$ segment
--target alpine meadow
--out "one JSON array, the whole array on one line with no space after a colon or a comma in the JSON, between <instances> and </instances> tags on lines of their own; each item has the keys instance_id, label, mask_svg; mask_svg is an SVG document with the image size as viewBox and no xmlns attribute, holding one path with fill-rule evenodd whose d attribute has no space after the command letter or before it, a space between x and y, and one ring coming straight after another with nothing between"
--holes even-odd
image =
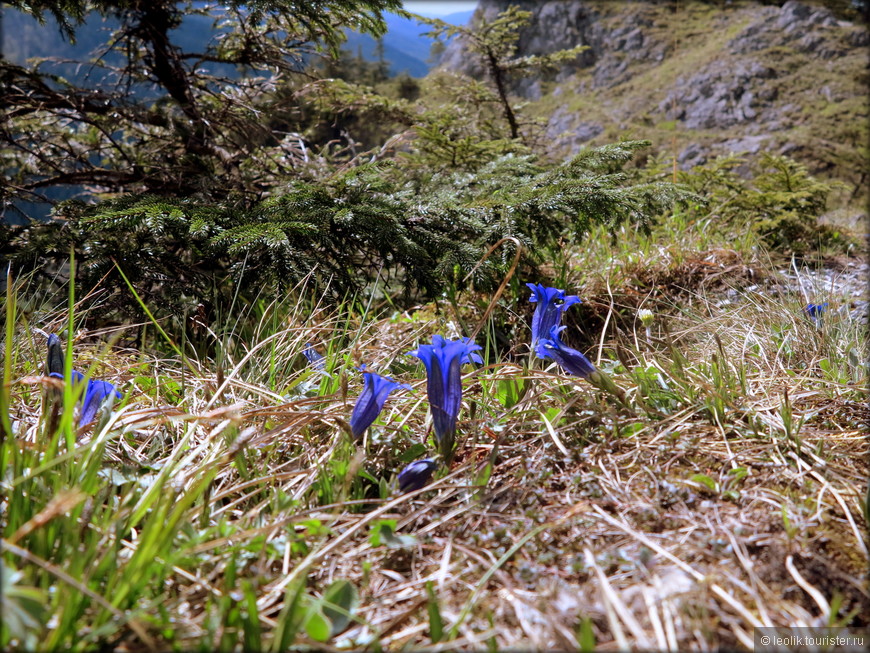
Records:
<instances>
[{"instance_id":1,"label":"alpine meadow","mask_svg":"<svg viewBox=\"0 0 870 653\"><path fill-rule=\"evenodd\" d=\"M0 169L3 323L0 401L0 649L11 651L225 652L866 650L870 643L870 460L868 386L868 5L866 0L543 0L489 0L404 7L401 0L7 0L2 7Z\"/></svg>"}]
</instances>

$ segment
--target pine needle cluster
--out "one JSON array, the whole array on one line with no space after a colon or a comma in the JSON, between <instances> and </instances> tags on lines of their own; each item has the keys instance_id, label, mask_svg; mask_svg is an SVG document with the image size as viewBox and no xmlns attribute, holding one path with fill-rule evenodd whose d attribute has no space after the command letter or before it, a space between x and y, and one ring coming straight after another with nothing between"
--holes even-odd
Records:
<instances>
[{"instance_id":1,"label":"pine needle cluster","mask_svg":"<svg viewBox=\"0 0 870 653\"><path fill-rule=\"evenodd\" d=\"M62 208L68 227L52 238L65 240L67 245L53 248L54 255L68 255L69 245L78 250L83 283L122 283L116 264L145 295L176 298L176 302L214 301L213 291L232 280L235 291L257 293L267 287L279 292L312 275L337 298L360 290L380 277L397 283L409 297L430 296L443 290L445 278L464 278L477 264L488 246L510 236L525 246L527 263L540 263L536 250L559 238L581 238L592 225L605 224L614 227L628 221L641 226L675 202L692 195L669 183L626 184L622 168L646 142L638 141L610 145L583 153L560 165L545 166L532 155L503 155L471 174L456 172L421 185L405 177L393 161L374 162L350 168L324 182L297 181L278 194L248 209L148 196L127 196L92 206L71 202ZM477 269L474 282L484 287L498 283L502 264L496 261ZM180 308L161 303L172 311Z\"/></svg>"}]
</instances>

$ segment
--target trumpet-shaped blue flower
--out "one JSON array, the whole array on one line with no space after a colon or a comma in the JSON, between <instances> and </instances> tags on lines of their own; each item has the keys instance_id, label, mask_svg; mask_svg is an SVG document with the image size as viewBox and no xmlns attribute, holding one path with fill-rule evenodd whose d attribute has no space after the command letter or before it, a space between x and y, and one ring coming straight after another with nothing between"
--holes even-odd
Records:
<instances>
[{"instance_id":1,"label":"trumpet-shaped blue flower","mask_svg":"<svg viewBox=\"0 0 870 653\"><path fill-rule=\"evenodd\" d=\"M466 356L463 361L463 363L470 363L483 364L483 359L476 351L482 349L482 347L477 345L468 337L463 337L459 340L466 345L471 346ZM433 341L434 343L434 336Z\"/></svg>"},{"instance_id":2,"label":"trumpet-shaped blue flower","mask_svg":"<svg viewBox=\"0 0 870 653\"><path fill-rule=\"evenodd\" d=\"M550 329L549 337L539 339L536 349L536 355L541 358L551 359L558 363L564 370L570 374L588 378L597 371L595 367L587 357L580 352L567 346L562 342L559 334L565 327L554 326Z\"/></svg>"},{"instance_id":3,"label":"trumpet-shaped blue flower","mask_svg":"<svg viewBox=\"0 0 870 653\"><path fill-rule=\"evenodd\" d=\"M581 303L580 298L574 295L566 295L564 290L544 286L540 284L526 283L533 293L529 301L537 303L532 322L532 348L536 350L541 339L548 338L552 328L560 325L562 313L574 304Z\"/></svg>"},{"instance_id":4,"label":"trumpet-shaped blue flower","mask_svg":"<svg viewBox=\"0 0 870 653\"><path fill-rule=\"evenodd\" d=\"M93 420L100 409L107 402L124 397L111 382L89 379L80 406L78 423L79 427L86 426ZM57 335L51 333L48 337L48 352L47 367L49 371L49 376L54 378L63 379L64 359L63 350ZM76 370L71 370L71 378L74 389L84 381L85 377L82 373Z\"/></svg>"},{"instance_id":5,"label":"trumpet-shaped blue flower","mask_svg":"<svg viewBox=\"0 0 870 653\"><path fill-rule=\"evenodd\" d=\"M59 337L55 334L49 334L47 342L48 353L47 357L46 370L49 375L57 374L62 378L65 364L64 360L65 358L63 349Z\"/></svg>"},{"instance_id":6,"label":"trumpet-shaped blue flower","mask_svg":"<svg viewBox=\"0 0 870 653\"><path fill-rule=\"evenodd\" d=\"M326 367L326 360L324 356L314 348L310 342L305 345L302 353L312 367L318 370L324 370Z\"/></svg>"},{"instance_id":7,"label":"trumpet-shaped blue flower","mask_svg":"<svg viewBox=\"0 0 870 653\"><path fill-rule=\"evenodd\" d=\"M80 411L79 422L79 426L83 426L89 424L94 418L102 406L108 402L114 402L115 399L121 399L123 395L118 391L112 383L105 381L91 379L88 382Z\"/></svg>"},{"instance_id":8,"label":"trumpet-shaped blue flower","mask_svg":"<svg viewBox=\"0 0 870 653\"><path fill-rule=\"evenodd\" d=\"M400 493L406 493L420 489L427 484L438 464L433 459L429 458L415 461L409 464L399 473L398 478L399 489Z\"/></svg>"},{"instance_id":9,"label":"trumpet-shaped blue flower","mask_svg":"<svg viewBox=\"0 0 870 653\"><path fill-rule=\"evenodd\" d=\"M80 372L76 370L71 370L71 376L74 388L80 384L84 380L85 376ZM59 379L63 380L64 378L62 373L53 372L49 374L50 377Z\"/></svg>"},{"instance_id":10,"label":"trumpet-shaped blue flower","mask_svg":"<svg viewBox=\"0 0 870 653\"><path fill-rule=\"evenodd\" d=\"M365 364L359 367L363 374L364 384L363 391L359 396L352 412L350 423L352 434L355 439L360 439L366 430L379 415L389 394L399 388L411 389L409 385L398 383L388 378L372 372L365 371Z\"/></svg>"},{"instance_id":11,"label":"trumpet-shaped blue flower","mask_svg":"<svg viewBox=\"0 0 870 653\"><path fill-rule=\"evenodd\" d=\"M81 402L78 422L79 428L88 425L95 417L103 405L108 402L124 397L111 382L91 379L87 382L84 395ZM71 375L74 388L83 382L85 377L82 373L76 370L72 370ZM59 373L51 373L50 376L54 378L63 379L63 375Z\"/></svg>"},{"instance_id":12,"label":"trumpet-shaped blue flower","mask_svg":"<svg viewBox=\"0 0 870 653\"><path fill-rule=\"evenodd\" d=\"M409 354L418 357L424 364L427 371L427 391L436 439L442 454L448 462L451 458L455 439L456 421L461 404L462 392L460 366L465 363L475 362L482 363L480 356L475 351L482 349L468 338L452 341L445 340L441 335L434 335L431 345L421 345Z\"/></svg>"},{"instance_id":13,"label":"trumpet-shaped blue flower","mask_svg":"<svg viewBox=\"0 0 870 653\"><path fill-rule=\"evenodd\" d=\"M828 307L828 301L820 304L815 304L811 303L806 306L804 310L807 315L815 320L819 320Z\"/></svg>"}]
</instances>

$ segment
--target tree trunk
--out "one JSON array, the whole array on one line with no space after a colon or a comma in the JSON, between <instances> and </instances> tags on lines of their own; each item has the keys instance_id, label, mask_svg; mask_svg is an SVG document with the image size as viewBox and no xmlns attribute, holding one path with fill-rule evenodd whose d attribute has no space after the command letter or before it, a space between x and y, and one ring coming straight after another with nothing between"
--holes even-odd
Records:
<instances>
[{"instance_id":1,"label":"tree trunk","mask_svg":"<svg viewBox=\"0 0 870 653\"><path fill-rule=\"evenodd\" d=\"M519 138L519 129L517 121L511 107L508 99L503 77L503 72L499 66L496 56L492 51L488 49L487 54L487 58L491 74L495 83L499 97L503 107L505 117L510 127L511 135L512 140Z\"/></svg>"}]
</instances>

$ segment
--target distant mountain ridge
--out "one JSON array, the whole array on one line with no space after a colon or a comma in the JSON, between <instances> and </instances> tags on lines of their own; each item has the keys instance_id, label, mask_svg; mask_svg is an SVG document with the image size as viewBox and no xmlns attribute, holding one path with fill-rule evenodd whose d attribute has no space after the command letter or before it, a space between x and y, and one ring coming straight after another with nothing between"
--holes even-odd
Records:
<instances>
[{"instance_id":1,"label":"distant mountain ridge","mask_svg":"<svg viewBox=\"0 0 870 653\"><path fill-rule=\"evenodd\" d=\"M66 59L86 60L90 54L104 43L108 32L115 24L95 16L89 19L77 32L76 43L70 43L63 39L53 20L49 17L46 25L40 25L37 20L12 8L2 7L3 30L6 36L3 40L3 55L10 61L21 63L32 57L56 57ZM404 72L413 77L423 77L430 71L429 54L433 40L422 35L431 28L412 20L388 12L385 16L388 30L383 39L383 54L392 76ZM173 31L173 39L187 48L201 48L214 33L210 28L210 20L201 16L186 17L181 27ZM368 61L377 61L376 40L368 35L346 30L347 42L342 47L354 54L359 53ZM474 11L463 11L440 17L446 22L453 24L466 24L470 19Z\"/></svg>"},{"instance_id":2,"label":"distant mountain ridge","mask_svg":"<svg viewBox=\"0 0 870 653\"><path fill-rule=\"evenodd\" d=\"M433 65L429 62L430 50L433 40L422 35L431 29L428 25L420 24L413 20L393 14L386 14L386 20L389 30L383 39L384 47L384 58L390 65L390 74L394 75L404 72L413 77L424 77ZM360 51L367 61L376 61L376 40L369 35L346 30L348 40L344 47L354 53ZM473 14L473 10L453 13L439 18L445 22L456 25L466 25Z\"/></svg>"}]
</instances>

